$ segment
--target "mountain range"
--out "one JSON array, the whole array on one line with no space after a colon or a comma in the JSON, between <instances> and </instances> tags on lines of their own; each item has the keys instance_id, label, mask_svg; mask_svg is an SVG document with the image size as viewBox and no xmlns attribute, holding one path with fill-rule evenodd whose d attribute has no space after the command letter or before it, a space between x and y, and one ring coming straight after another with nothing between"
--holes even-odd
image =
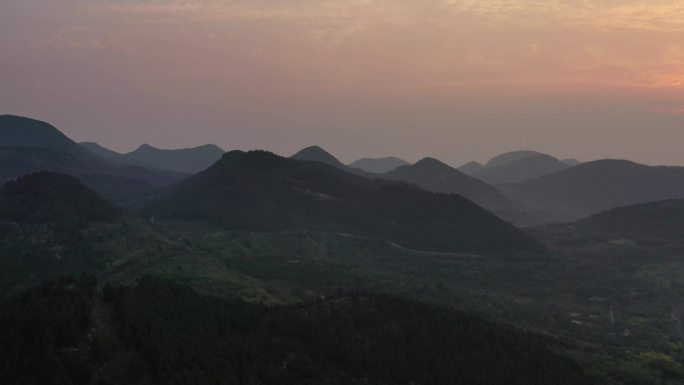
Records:
<instances>
[{"instance_id":1,"label":"mountain range","mask_svg":"<svg viewBox=\"0 0 684 385\"><path fill-rule=\"evenodd\" d=\"M376 178L390 180L401 181L411 183L429 191L451 194L458 194L490 210L512 213L518 210L517 206L494 187L478 179L469 176L446 164L434 158L425 158L414 164L406 164L384 173L371 173L361 169L345 165L334 156L318 146L311 146L300 151L291 157L293 159L320 162L350 173L372 179Z\"/></svg>"},{"instance_id":2,"label":"mountain range","mask_svg":"<svg viewBox=\"0 0 684 385\"><path fill-rule=\"evenodd\" d=\"M143 166L147 168L169 170L182 173L193 174L205 169L220 159L224 152L222 149L214 145L207 145L191 148L169 150L156 148L147 144L143 144L134 151L124 154L113 151L99 145L93 142L80 143L81 146L103 158L118 164L126 164Z\"/></svg>"},{"instance_id":3,"label":"mountain range","mask_svg":"<svg viewBox=\"0 0 684 385\"><path fill-rule=\"evenodd\" d=\"M475 178L469 176L434 158L425 158L414 164L402 166L380 176L385 179L403 181L415 184L430 191L460 195L490 210L516 210L515 204L501 193L497 188Z\"/></svg>"},{"instance_id":4,"label":"mountain range","mask_svg":"<svg viewBox=\"0 0 684 385\"><path fill-rule=\"evenodd\" d=\"M506 219L520 225L527 225L574 220L611 208L639 203L684 197L684 167L648 166L622 160L602 160L570 166L564 163L575 164L574 160L561 161L550 156L532 151L509 152L493 158L471 177L433 158L426 158L412 165L404 165L384 173L374 173L355 167L347 166L319 147L313 145L295 154L293 159L314 161L330 165L341 171L369 179L394 180L414 184L428 191L458 195L468 199ZM52 171L72 175L106 197L127 207L139 207L165 187L186 178L188 174L161 169L165 167L197 171L224 153L215 146L203 146L193 149L161 150L145 145L130 154L119 154L94 144L78 144L47 123L27 118L6 115L0 117L0 180L12 179L24 174L42 171ZM386 168L403 162L395 158L369 159L351 165L386 164ZM472 162L471 170L480 168ZM490 180L495 186L478 179ZM522 179L516 182L497 183Z\"/></svg>"},{"instance_id":5,"label":"mountain range","mask_svg":"<svg viewBox=\"0 0 684 385\"><path fill-rule=\"evenodd\" d=\"M123 204L142 200L155 189L183 179L187 174L164 170L156 170L134 165L114 165L87 150L60 132L57 128L44 122L17 116L5 115L0 117L0 180L8 180L27 173L42 171L55 171L75 176L92 188L109 198Z\"/></svg>"},{"instance_id":6,"label":"mountain range","mask_svg":"<svg viewBox=\"0 0 684 385\"><path fill-rule=\"evenodd\" d=\"M113 155L100 148L98 155L76 144L49 124L16 117L1 117L0 122L0 172L7 181L0 188L0 354L0 375L12 383L33 380L37 383L183 383L189 377L200 383L426 383L463 383L678 384L684 376L681 354L684 307L682 252L684 167L649 167L618 159L589 162L518 182L490 185L430 157L380 174L345 165L317 146L306 149L292 159L261 151L225 153L207 169L191 176L150 166L124 165L103 157ZM570 222L520 230L488 211L497 200L518 209ZM541 153L498 156L491 170L527 163L532 171ZM115 191L140 191L147 189L127 211L109 202ZM444 310L458 308L503 323L499 325ZM415 301L370 293L388 293L432 302L428 307ZM80 278L53 278L84 273Z\"/></svg>"},{"instance_id":7,"label":"mountain range","mask_svg":"<svg viewBox=\"0 0 684 385\"><path fill-rule=\"evenodd\" d=\"M449 252L520 250L533 249L537 247L534 241L509 224L461 196L433 193L405 183L366 178L351 174L325 163L284 158L264 151L239 152L232 151L206 170L168 188L162 196L148 205L144 212L148 215L166 219L206 220L230 228L257 231L281 231L291 229L314 229L385 238L408 248Z\"/></svg>"},{"instance_id":8,"label":"mountain range","mask_svg":"<svg viewBox=\"0 0 684 385\"><path fill-rule=\"evenodd\" d=\"M528 207L556 214L558 220L573 220L612 208L646 202L680 198L684 198L684 167L664 166L648 166L625 160L612 160L608 159L583 163L579 165L557 173L518 183L499 186L509 198L523 203Z\"/></svg>"},{"instance_id":9,"label":"mountain range","mask_svg":"<svg viewBox=\"0 0 684 385\"><path fill-rule=\"evenodd\" d=\"M483 165L477 162L469 162L458 168L459 171L493 185L505 183L512 183L527 180L561 171L575 165L580 163L573 159L568 159L561 161L556 158L549 155L534 151L524 150L504 153L494 157Z\"/></svg>"}]
</instances>

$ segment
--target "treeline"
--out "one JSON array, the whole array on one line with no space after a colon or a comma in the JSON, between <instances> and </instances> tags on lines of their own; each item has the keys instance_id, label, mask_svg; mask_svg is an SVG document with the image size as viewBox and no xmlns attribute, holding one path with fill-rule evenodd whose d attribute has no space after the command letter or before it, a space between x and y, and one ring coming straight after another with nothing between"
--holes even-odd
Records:
<instances>
[{"instance_id":1,"label":"treeline","mask_svg":"<svg viewBox=\"0 0 684 385\"><path fill-rule=\"evenodd\" d=\"M281 307L271 307L234 300L221 300L201 295L186 287L154 278L144 278L134 287L105 285L97 294L93 278L84 277L77 279L67 278L47 283L0 307L1 377L13 384L369 384L591 384L576 364L555 354L536 336L512 330L457 312L407 299L363 293L338 295L311 303Z\"/></svg>"},{"instance_id":2,"label":"treeline","mask_svg":"<svg viewBox=\"0 0 684 385\"><path fill-rule=\"evenodd\" d=\"M87 384L93 374L87 336L91 320L95 289L95 278L91 276L83 276L79 278L63 278L52 281L47 281L0 306L0 377L5 384Z\"/></svg>"}]
</instances>

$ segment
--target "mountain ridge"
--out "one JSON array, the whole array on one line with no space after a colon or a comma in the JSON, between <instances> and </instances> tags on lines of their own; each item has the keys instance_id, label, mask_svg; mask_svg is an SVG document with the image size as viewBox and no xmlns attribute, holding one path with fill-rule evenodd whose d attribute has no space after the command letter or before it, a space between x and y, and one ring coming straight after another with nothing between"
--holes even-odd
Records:
<instances>
[{"instance_id":1,"label":"mountain ridge","mask_svg":"<svg viewBox=\"0 0 684 385\"><path fill-rule=\"evenodd\" d=\"M265 151L231 151L210 168L166 189L165 193L147 206L144 212L159 218L201 219L220 224L228 228L256 231L276 231L299 228L373 235L393 241L407 247L435 251L502 250L537 249L536 243L522 235L522 232L461 196L433 193L405 183L360 177L323 163L284 158Z\"/></svg>"},{"instance_id":2,"label":"mountain ridge","mask_svg":"<svg viewBox=\"0 0 684 385\"><path fill-rule=\"evenodd\" d=\"M515 210L515 204L501 193L497 188L477 179L467 175L448 165L434 158L426 157L414 164L400 167L381 176L382 178L413 183L427 190L440 193L457 194L466 198L490 210Z\"/></svg>"}]
</instances>

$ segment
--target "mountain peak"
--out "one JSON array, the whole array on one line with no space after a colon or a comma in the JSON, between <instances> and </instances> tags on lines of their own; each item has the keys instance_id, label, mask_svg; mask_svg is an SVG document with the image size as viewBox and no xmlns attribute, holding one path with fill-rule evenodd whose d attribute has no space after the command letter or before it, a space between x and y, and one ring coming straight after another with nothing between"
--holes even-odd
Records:
<instances>
[{"instance_id":1,"label":"mountain peak","mask_svg":"<svg viewBox=\"0 0 684 385\"><path fill-rule=\"evenodd\" d=\"M343 164L335 157L320 147L315 145L314 146L310 146L303 149L298 152L290 157L293 159L311 161L315 161L323 163L339 168L345 168L347 167Z\"/></svg>"},{"instance_id":2,"label":"mountain peak","mask_svg":"<svg viewBox=\"0 0 684 385\"><path fill-rule=\"evenodd\" d=\"M419 168L442 169L453 169L452 167L448 165L437 159L430 157L426 157L416 162L414 166L418 167Z\"/></svg>"},{"instance_id":3,"label":"mountain peak","mask_svg":"<svg viewBox=\"0 0 684 385\"><path fill-rule=\"evenodd\" d=\"M145 143L141 145L133 152L142 151L150 151L155 150L153 151L159 150L159 149L146 143Z\"/></svg>"},{"instance_id":4,"label":"mountain peak","mask_svg":"<svg viewBox=\"0 0 684 385\"><path fill-rule=\"evenodd\" d=\"M459 167L458 170L468 175L472 175L484 169L484 165L474 161L471 161Z\"/></svg>"}]
</instances>

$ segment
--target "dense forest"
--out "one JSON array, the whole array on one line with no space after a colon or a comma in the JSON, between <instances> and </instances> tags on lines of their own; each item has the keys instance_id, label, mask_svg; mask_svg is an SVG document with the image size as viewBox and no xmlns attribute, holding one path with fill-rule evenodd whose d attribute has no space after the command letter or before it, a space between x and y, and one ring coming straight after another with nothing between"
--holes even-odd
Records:
<instances>
[{"instance_id":1,"label":"dense forest","mask_svg":"<svg viewBox=\"0 0 684 385\"><path fill-rule=\"evenodd\" d=\"M76 178L62 174L42 172L24 176L0 186L0 288L7 288L23 282L32 277L36 278L47 277L55 273L85 270L101 266L102 262L97 255L83 239L82 230L92 222L111 222L122 215L122 210L82 185Z\"/></svg>"},{"instance_id":2,"label":"dense forest","mask_svg":"<svg viewBox=\"0 0 684 385\"><path fill-rule=\"evenodd\" d=\"M0 305L0 374L6 383L19 384L363 384L591 384L576 364L549 351L541 337L508 329L472 316L407 299L364 293L336 294L310 303L272 307L235 300L217 299L201 295L186 287L156 278L143 278L137 285L125 287L106 284L98 291L92 275L75 278L68 277L46 282Z\"/></svg>"}]
</instances>

